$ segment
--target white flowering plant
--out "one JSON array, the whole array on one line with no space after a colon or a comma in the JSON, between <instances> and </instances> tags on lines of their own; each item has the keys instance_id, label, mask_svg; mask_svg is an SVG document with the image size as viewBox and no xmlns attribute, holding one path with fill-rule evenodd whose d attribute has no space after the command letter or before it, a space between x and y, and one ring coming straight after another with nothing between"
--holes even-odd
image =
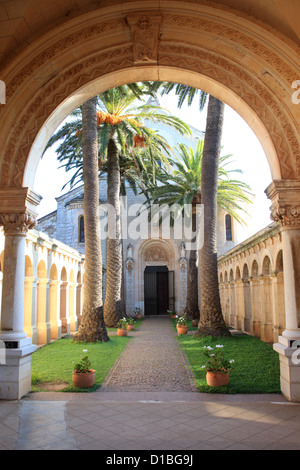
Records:
<instances>
[{"instance_id":1,"label":"white flowering plant","mask_svg":"<svg viewBox=\"0 0 300 470\"><path fill-rule=\"evenodd\" d=\"M180 326L187 326L187 324L188 324L186 315L185 314L180 316L176 319L176 322L179 327Z\"/></svg>"},{"instance_id":2,"label":"white flowering plant","mask_svg":"<svg viewBox=\"0 0 300 470\"><path fill-rule=\"evenodd\" d=\"M124 316L123 318L118 321L117 326L118 328L126 330L127 329L128 321Z\"/></svg>"},{"instance_id":3,"label":"white flowering plant","mask_svg":"<svg viewBox=\"0 0 300 470\"><path fill-rule=\"evenodd\" d=\"M219 344L215 346L215 349L210 346L204 346L203 354L208 358L207 362L201 368L208 372L216 372L225 373L232 369L233 369L233 365L234 361L233 359L229 360L224 357L223 348L225 346Z\"/></svg>"}]
</instances>

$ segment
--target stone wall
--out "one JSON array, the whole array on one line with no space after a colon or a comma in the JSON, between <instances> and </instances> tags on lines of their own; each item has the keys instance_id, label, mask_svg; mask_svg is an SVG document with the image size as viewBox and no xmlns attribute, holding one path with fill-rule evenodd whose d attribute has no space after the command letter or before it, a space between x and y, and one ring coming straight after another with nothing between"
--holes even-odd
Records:
<instances>
[{"instance_id":1,"label":"stone wall","mask_svg":"<svg viewBox=\"0 0 300 470\"><path fill-rule=\"evenodd\" d=\"M271 343L275 343L285 328L284 282L283 277L282 241L279 225L274 223L243 242L230 251L219 257L218 261L221 303L224 317L227 324L233 327L260 338L264 341Z\"/></svg>"}]
</instances>

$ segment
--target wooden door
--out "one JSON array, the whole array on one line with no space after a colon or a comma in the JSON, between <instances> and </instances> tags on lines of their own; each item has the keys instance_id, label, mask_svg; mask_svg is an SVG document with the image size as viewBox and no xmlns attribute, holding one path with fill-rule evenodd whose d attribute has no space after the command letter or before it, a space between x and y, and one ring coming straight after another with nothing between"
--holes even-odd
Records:
<instances>
[{"instance_id":1,"label":"wooden door","mask_svg":"<svg viewBox=\"0 0 300 470\"><path fill-rule=\"evenodd\" d=\"M157 285L156 272L145 272L144 277L144 288L145 310L145 315L157 315Z\"/></svg>"},{"instance_id":2,"label":"wooden door","mask_svg":"<svg viewBox=\"0 0 300 470\"><path fill-rule=\"evenodd\" d=\"M169 302L168 281L168 272L157 272L157 313L160 314L166 314L168 309L169 309Z\"/></svg>"}]
</instances>

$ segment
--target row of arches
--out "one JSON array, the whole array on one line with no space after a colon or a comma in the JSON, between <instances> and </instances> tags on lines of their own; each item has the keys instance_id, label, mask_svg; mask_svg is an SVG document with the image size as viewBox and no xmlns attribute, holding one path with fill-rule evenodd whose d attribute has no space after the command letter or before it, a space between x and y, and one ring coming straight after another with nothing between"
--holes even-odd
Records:
<instances>
[{"instance_id":1,"label":"row of arches","mask_svg":"<svg viewBox=\"0 0 300 470\"><path fill-rule=\"evenodd\" d=\"M55 339L59 339L64 334L68 334L72 331L76 331L81 314L82 284L82 276L79 270L76 274L73 269L69 269L65 266L59 269L57 265L53 263L50 267L50 272L48 277L47 272L47 267L44 260L40 260L37 267L37 277L33 276L33 265L30 257L26 254L25 263L25 280L24 303L24 330L32 339L32 344L46 344Z\"/></svg>"},{"instance_id":2,"label":"row of arches","mask_svg":"<svg viewBox=\"0 0 300 470\"><path fill-rule=\"evenodd\" d=\"M250 262L245 262L241 268L238 264L235 268L231 267L230 270L225 269L225 270L220 272L219 279L220 283L242 279L247 279L250 277L256 277L260 275L264 275L269 274L273 272L283 272L283 259L282 250L280 250L277 255L275 263L270 260L272 259L271 255L265 255L261 264L259 260L254 259L250 265Z\"/></svg>"},{"instance_id":3,"label":"row of arches","mask_svg":"<svg viewBox=\"0 0 300 470\"><path fill-rule=\"evenodd\" d=\"M278 341L278 337L285 328L284 288L282 248L274 256L270 253L263 253L255 258L237 262L234 258L227 260L228 266L219 265L220 296L225 320L228 325L260 338L264 341L271 343Z\"/></svg>"},{"instance_id":4,"label":"row of arches","mask_svg":"<svg viewBox=\"0 0 300 470\"><path fill-rule=\"evenodd\" d=\"M52 340L59 339L64 335L77 330L80 322L82 303L83 277L81 268L68 261L64 266L60 263L47 263L47 259L40 259L37 264L35 259L26 254L25 259L24 296L24 330L27 336L31 338L33 344L40 345L49 343ZM0 285L2 288L3 257L4 251L0 255Z\"/></svg>"}]
</instances>

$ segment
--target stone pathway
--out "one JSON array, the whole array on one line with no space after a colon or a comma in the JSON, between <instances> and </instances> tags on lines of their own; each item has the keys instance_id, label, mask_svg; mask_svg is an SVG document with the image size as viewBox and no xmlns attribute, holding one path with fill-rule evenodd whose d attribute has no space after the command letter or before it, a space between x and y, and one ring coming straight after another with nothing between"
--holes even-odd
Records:
<instances>
[{"instance_id":1,"label":"stone pathway","mask_svg":"<svg viewBox=\"0 0 300 470\"><path fill-rule=\"evenodd\" d=\"M194 378L186 358L176 338L176 333L168 316L150 316L145 319L138 330L131 333L134 337L134 341L130 341L103 384L99 392L140 392L138 391L155 392L159 391L168 392L191 392L196 391Z\"/></svg>"}]
</instances>

